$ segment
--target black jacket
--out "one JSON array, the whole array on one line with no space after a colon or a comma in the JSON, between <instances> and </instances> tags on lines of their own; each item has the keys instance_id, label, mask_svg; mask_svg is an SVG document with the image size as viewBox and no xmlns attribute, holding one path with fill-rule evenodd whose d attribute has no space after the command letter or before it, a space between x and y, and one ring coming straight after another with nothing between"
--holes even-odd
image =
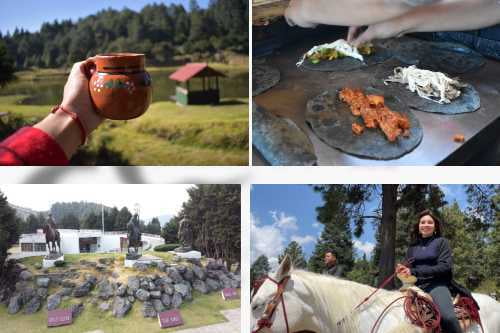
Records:
<instances>
[{"instance_id":1,"label":"black jacket","mask_svg":"<svg viewBox=\"0 0 500 333\"><path fill-rule=\"evenodd\" d=\"M433 236L425 239L419 239L416 243L411 245L407 251L406 260L411 259L415 260L410 266L411 274L417 277L416 285L425 291L428 287L436 285L443 285L447 286L452 294L458 294L472 298L470 291L453 280L452 268L453 262L451 249L448 240L442 237L437 237Z\"/></svg>"}]
</instances>

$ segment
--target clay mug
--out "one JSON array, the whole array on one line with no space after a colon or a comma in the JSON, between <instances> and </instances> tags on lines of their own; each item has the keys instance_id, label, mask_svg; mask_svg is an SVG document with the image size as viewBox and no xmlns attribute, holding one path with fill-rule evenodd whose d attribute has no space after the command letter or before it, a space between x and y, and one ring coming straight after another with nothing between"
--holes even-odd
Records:
<instances>
[{"instance_id":1,"label":"clay mug","mask_svg":"<svg viewBox=\"0 0 500 333\"><path fill-rule=\"evenodd\" d=\"M106 118L116 120L125 120L138 117L144 113L148 108L151 102L152 88L150 75L144 70L145 58L144 54L127 53L110 53L95 56L86 60L84 65L85 73L89 79L89 87L91 99L98 113Z\"/></svg>"}]
</instances>

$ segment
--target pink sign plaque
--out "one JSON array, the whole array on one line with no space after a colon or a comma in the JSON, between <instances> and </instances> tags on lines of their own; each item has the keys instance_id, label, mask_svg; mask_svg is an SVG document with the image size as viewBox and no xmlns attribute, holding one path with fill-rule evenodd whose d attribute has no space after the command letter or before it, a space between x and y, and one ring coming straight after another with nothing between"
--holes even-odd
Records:
<instances>
[{"instance_id":1,"label":"pink sign plaque","mask_svg":"<svg viewBox=\"0 0 500 333\"><path fill-rule=\"evenodd\" d=\"M180 326L184 324L180 313L178 310L168 310L170 311L165 311L158 314L158 318L159 322L161 328L166 328L171 327Z\"/></svg>"},{"instance_id":2,"label":"pink sign plaque","mask_svg":"<svg viewBox=\"0 0 500 333\"><path fill-rule=\"evenodd\" d=\"M48 327L54 327L59 326L68 325L72 324L72 311L69 309L58 309L60 310L56 310L48 311Z\"/></svg>"}]
</instances>

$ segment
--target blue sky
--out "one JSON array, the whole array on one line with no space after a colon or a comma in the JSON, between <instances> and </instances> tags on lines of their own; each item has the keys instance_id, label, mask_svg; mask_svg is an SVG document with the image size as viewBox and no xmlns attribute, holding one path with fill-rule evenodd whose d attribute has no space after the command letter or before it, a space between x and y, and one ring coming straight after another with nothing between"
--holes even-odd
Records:
<instances>
[{"instance_id":1,"label":"blue sky","mask_svg":"<svg viewBox=\"0 0 500 333\"><path fill-rule=\"evenodd\" d=\"M5 33L8 31L13 32L16 27L23 28L32 32L39 30L43 22L53 22L54 20L71 19L75 21L80 18L93 14L102 9L110 8L119 9L126 7L133 10L138 11L148 4L157 3L174 4L183 4L188 10L189 0L168 0L164 1L144 0L88 0L84 1L78 0L73 1L67 0L48 0L44 1L38 0L0 0L0 32ZM207 8L209 0L198 0L198 4L202 7Z\"/></svg>"},{"instance_id":2,"label":"blue sky","mask_svg":"<svg viewBox=\"0 0 500 333\"><path fill-rule=\"evenodd\" d=\"M313 191L312 185L253 185L251 192L251 259L252 263L259 255L266 254L272 263L277 261L277 257L292 240L299 242L308 258L314 249L315 244L323 228L321 224L317 223L315 208L322 204L321 195ZM450 203L457 201L463 210L468 204L463 185L440 185L445 195L445 200ZM365 226L364 234L358 239L353 239L358 255L365 253L369 256L374 246L374 231L370 223ZM373 200L367 204L365 213L369 213L379 206L378 196L374 196Z\"/></svg>"}]
</instances>

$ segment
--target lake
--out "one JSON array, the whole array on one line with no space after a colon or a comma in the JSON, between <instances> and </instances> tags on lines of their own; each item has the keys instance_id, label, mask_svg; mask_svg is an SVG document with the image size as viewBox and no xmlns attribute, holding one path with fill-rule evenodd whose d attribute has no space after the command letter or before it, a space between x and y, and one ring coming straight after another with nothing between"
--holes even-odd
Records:
<instances>
[{"instance_id":1,"label":"lake","mask_svg":"<svg viewBox=\"0 0 500 333\"><path fill-rule=\"evenodd\" d=\"M22 104L33 105L58 105L61 101L64 87L67 77L65 74L59 74L43 75L43 74L32 79L20 79L12 82L0 89L0 95L24 95L31 96L23 99ZM229 98L248 97L248 72L244 73L240 71L225 77L219 78L220 92L221 98ZM169 101L175 93L175 82L168 78L173 71L171 70L155 70L150 73L152 78L153 86L153 102L162 101ZM201 81L195 78L190 82L190 86L198 87Z\"/></svg>"}]
</instances>

